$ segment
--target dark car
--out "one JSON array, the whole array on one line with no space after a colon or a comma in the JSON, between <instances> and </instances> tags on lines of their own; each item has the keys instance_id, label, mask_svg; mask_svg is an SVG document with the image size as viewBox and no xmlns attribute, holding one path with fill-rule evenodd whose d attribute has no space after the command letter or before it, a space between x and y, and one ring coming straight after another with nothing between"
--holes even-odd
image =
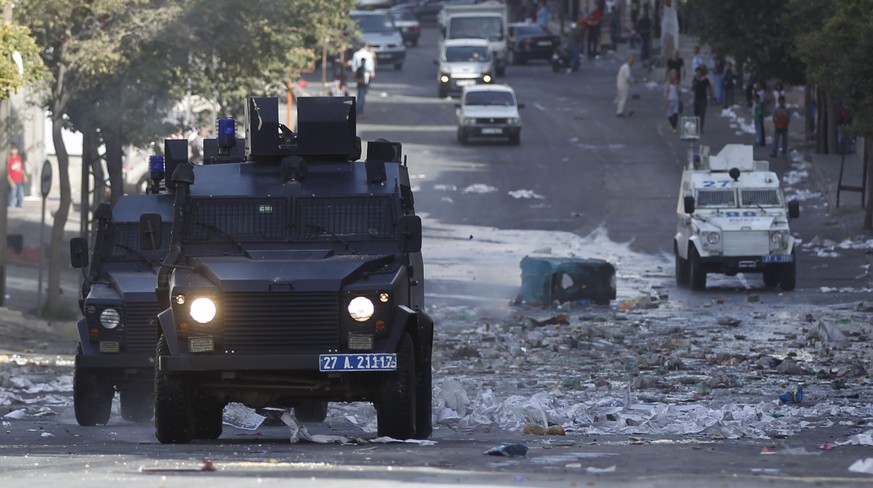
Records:
<instances>
[{"instance_id":1,"label":"dark car","mask_svg":"<svg viewBox=\"0 0 873 488\"><path fill-rule=\"evenodd\" d=\"M395 25L399 28L404 42L416 48L421 34L420 22L410 9L400 9L394 8L389 11L394 21Z\"/></svg>"},{"instance_id":2,"label":"dark car","mask_svg":"<svg viewBox=\"0 0 873 488\"><path fill-rule=\"evenodd\" d=\"M414 0L409 2L399 4L393 9L402 10L410 10L416 18L422 23L435 23L444 4L460 5L477 3L477 0Z\"/></svg>"},{"instance_id":3,"label":"dark car","mask_svg":"<svg viewBox=\"0 0 873 488\"><path fill-rule=\"evenodd\" d=\"M534 23L526 22L522 23L509 23L509 64L523 64L530 60L539 59L548 61L560 43L560 38Z\"/></svg>"}]
</instances>

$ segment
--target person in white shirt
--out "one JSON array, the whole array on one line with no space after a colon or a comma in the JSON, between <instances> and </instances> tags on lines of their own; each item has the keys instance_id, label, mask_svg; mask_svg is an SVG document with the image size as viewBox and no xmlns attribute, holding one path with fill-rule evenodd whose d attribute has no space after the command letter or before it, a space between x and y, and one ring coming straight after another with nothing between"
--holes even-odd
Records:
<instances>
[{"instance_id":1,"label":"person in white shirt","mask_svg":"<svg viewBox=\"0 0 873 488\"><path fill-rule=\"evenodd\" d=\"M630 116L634 113L632 110L626 111L630 85L634 81L632 76L631 67L634 62L633 56L628 56L626 62L621 66L616 79L616 84L618 99L618 105L616 115L619 117Z\"/></svg>"},{"instance_id":2,"label":"person in white shirt","mask_svg":"<svg viewBox=\"0 0 873 488\"><path fill-rule=\"evenodd\" d=\"M371 81L375 76L375 60L372 52L366 43L362 43L361 47L353 54L352 61L352 68L357 86L356 115L362 115L364 110L365 100L368 87Z\"/></svg>"}]
</instances>

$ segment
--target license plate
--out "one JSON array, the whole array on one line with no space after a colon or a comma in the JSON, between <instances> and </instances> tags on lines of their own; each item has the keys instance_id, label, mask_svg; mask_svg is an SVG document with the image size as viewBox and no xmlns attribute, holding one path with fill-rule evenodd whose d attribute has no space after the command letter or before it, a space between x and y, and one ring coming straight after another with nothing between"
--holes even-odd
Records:
<instances>
[{"instance_id":1,"label":"license plate","mask_svg":"<svg viewBox=\"0 0 873 488\"><path fill-rule=\"evenodd\" d=\"M550 46L553 44L549 41L539 41L541 42L537 42L537 46Z\"/></svg>"},{"instance_id":2,"label":"license plate","mask_svg":"<svg viewBox=\"0 0 873 488\"><path fill-rule=\"evenodd\" d=\"M503 130L499 128L484 128L480 130L482 134L502 134Z\"/></svg>"},{"instance_id":3,"label":"license plate","mask_svg":"<svg viewBox=\"0 0 873 488\"><path fill-rule=\"evenodd\" d=\"M458 86L464 86L473 85L475 84L475 80L464 79L462 80L457 80L456 82Z\"/></svg>"},{"instance_id":4,"label":"license plate","mask_svg":"<svg viewBox=\"0 0 873 488\"><path fill-rule=\"evenodd\" d=\"M325 354L319 355L319 371L326 372L369 371L395 371L397 367L396 353L373 353L371 354Z\"/></svg>"},{"instance_id":5,"label":"license plate","mask_svg":"<svg viewBox=\"0 0 873 488\"><path fill-rule=\"evenodd\" d=\"M762 261L765 263L788 263L793 262L793 256L789 255L767 255L762 257Z\"/></svg>"}]
</instances>

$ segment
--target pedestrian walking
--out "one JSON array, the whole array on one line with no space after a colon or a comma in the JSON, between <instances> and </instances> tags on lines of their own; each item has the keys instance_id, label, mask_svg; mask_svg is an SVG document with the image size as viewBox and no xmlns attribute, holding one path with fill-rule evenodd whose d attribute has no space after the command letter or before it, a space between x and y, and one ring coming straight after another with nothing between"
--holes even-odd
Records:
<instances>
[{"instance_id":1,"label":"pedestrian walking","mask_svg":"<svg viewBox=\"0 0 873 488\"><path fill-rule=\"evenodd\" d=\"M680 85L686 77L684 61L681 57L678 49L673 51L670 59L667 60L666 65L666 69L665 78L668 77L671 70L676 70L679 76Z\"/></svg>"},{"instance_id":2,"label":"pedestrian walking","mask_svg":"<svg viewBox=\"0 0 873 488\"><path fill-rule=\"evenodd\" d=\"M761 111L761 134L759 142L757 144L760 146L766 146L766 129L762 123L768 112L767 105L767 97L765 84L759 81L754 83L753 88L754 93L757 95L757 101L760 105Z\"/></svg>"},{"instance_id":3,"label":"pedestrian walking","mask_svg":"<svg viewBox=\"0 0 873 488\"><path fill-rule=\"evenodd\" d=\"M694 78L692 82L692 91L694 96L693 103L694 115L699 118L700 133L704 133L705 119L708 101L712 96L712 87L710 81L705 75L706 67L702 65L697 67Z\"/></svg>"},{"instance_id":4,"label":"pedestrian walking","mask_svg":"<svg viewBox=\"0 0 873 488\"><path fill-rule=\"evenodd\" d=\"M609 32L611 48L612 51L617 51L621 32L621 15L619 2L616 0L607 0L607 13L609 21Z\"/></svg>"},{"instance_id":5,"label":"pedestrian walking","mask_svg":"<svg viewBox=\"0 0 873 488\"><path fill-rule=\"evenodd\" d=\"M545 1L541 1L538 8L536 12L536 23L540 26L546 31L549 31L549 26L551 18L551 15L548 9Z\"/></svg>"},{"instance_id":6,"label":"pedestrian walking","mask_svg":"<svg viewBox=\"0 0 873 488\"><path fill-rule=\"evenodd\" d=\"M598 57L599 43L601 32L600 28L602 20L602 0L597 0L594 7L590 13L586 21L587 27L587 54L590 60Z\"/></svg>"},{"instance_id":7,"label":"pedestrian walking","mask_svg":"<svg viewBox=\"0 0 873 488\"><path fill-rule=\"evenodd\" d=\"M618 117L631 116L634 114L633 110L627 111L627 103L630 85L633 81L631 68L634 62L633 56L628 56L627 60L620 68L616 78L616 84L618 101L618 105L616 114Z\"/></svg>"},{"instance_id":8,"label":"pedestrian walking","mask_svg":"<svg viewBox=\"0 0 873 488\"><path fill-rule=\"evenodd\" d=\"M356 111L356 115L363 115L365 106L366 96L371 81L375 76L375 60L372 52L366 43L362 43L360 49L353 54L352 63L352 68L355 74L357 92Z\"/></svg>"},{"instance_id":9,"label":"pedestrian walking","mask_svg":"<svg viewBox=\"0 0 873 488\"><path fill-rule=\"evenodd\" d=\"M650 57L652 26L652 22L649 13L649 5L644 3L642 16L635 24L635 29L640 41L640 56L642 61L648 61Z\"/></svg>"},{"instance_id":10,"label":"pedestrian walking","mask_svg":"<svg viewBox=\"0 0 873 488\"><path fill-rule=\"evenodd\" d=\"M671 70L665 88L664 98L666 109L666 113L673 133L677 132L678 118L682 111L681 103L681 95L678 72L675 70Z\"/></svg>"},{"instance_id":11,"label":"pedestrian walking","mask_svg":"<svg viewBox=\"0 0 873 488\"><path fill-rule=\"evenodd\" d=\"M777 105L774 110L773 117L774 129L773 145L770 156L775 158L779 146L780 138L782 143L782 154L784 157L787 153L788 128L790 121L790 114L786 106L784 96L778 96Z\"/></svg>"},{"instance_id":12,"label":"pedestrian walking","mask_svg":"<svg viewBox=\"0 0 873 488\"><path fill-rule=\"evenodd\" d=\"M726 63L724 57L717 53L714 57L714 64L711 77L711 81L713 86L714 98L715 103L720 105L724 103L724 89L723 80L726 67Z\"/></svg>"},{"instance_id":13,"label":"pedestrian walking","mask_svg":"<svg viewBox=\"0 0 873 488\"><path fill-rule=\"evenodd\" d=\"M24 170L24 162L17 145L11 144L9 148L9 155L7 159L7 176L9 185L8 202L8 207L22 207L24 196L24 186L26 179L26 174Z\"/></svg>"},{"instance_id":14,"label":"pedestrian walking","mask_svg":"<svg viewBox=\"0 0 873 488\"><path fill-rule=\"evenodd\" d=\"M755 139L755 145L761 146L765 146L765 140L763 124L764 120L763 104L761 101L761 95L757 92L753 92L753 118L756 138Z\"/></svg>"},{"instance_id":15,"label":"pedestrian walking","mask_svg":"<svg viewBox=\"0 0 873 488\"><path fill-rule=\"evenodd\" d=\"M722 78L723 98L724 106L729 107L733 106L735 101L734 97L735 83L736 77L733 71L733 64L730 62L725 62L725 70Z\"/></svg>"},{"instance_id":16,"label":"pedestrian walking","mask_svg":"<svg viewBox=\"0 0 873 488\"><path fill-rule=\"evenodd\" d=\"M692 73L696 73L698 68L705 65L704 59L700 51L699 46L693 46L693 55L691 67L692 67Z\"/></svg>"}]
</instances>

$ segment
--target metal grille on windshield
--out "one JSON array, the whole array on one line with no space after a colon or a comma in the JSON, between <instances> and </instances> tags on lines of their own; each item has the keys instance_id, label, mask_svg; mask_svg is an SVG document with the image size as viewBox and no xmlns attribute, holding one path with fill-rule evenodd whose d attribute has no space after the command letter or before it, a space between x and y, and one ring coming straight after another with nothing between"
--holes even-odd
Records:
<instances>
[{"instance_id":1,"label":"metal grille on windshield","mask_svg":"<svg viewBox=\"0 0 873 488\"><path fill-rule=\"evenodd\" d=\"M700 207L736 207L736 198L734 190L713 190L711 191L699 191L697 197L697 205Z\"/></svg>"},{"instance_id":2,"label":"metal grille on windshield","mask_svg":"<svg viewBox=\"0 0 873 488\"><path fill-rule=\"evenodd\" d=\"M782 204L779 197L778 191L771 189L764 189L760 190L741 190L741 200L743 206L781 206Z\"/></svg>"},{"instance_id":3,"label":"metal grille on windshield","mask_svg":"<svg viewBox=\"0 0 873 488\"><path fill-rule=\"evenodd\" d=\"M298 198L295 202L296 207L295 230L296 238L313 239L322 234L369 236L373 238L390 239L395 237L395 222L394 201L391 197L329 198L317 198Z\"/></svg>"},{"instance_id":4,"label":"metal grille on windshield","mask_svg":"<svg viewBox=\"0 0 873 488\"><path fill-rule=\"evenodd\" d=\"M192 220L186 231L186 239L194 241L206 241L218 234L224 234L228 237L237 241L253 241L282 240L286 239L287 199L265 198L254 199L196 199L192 201Z\"/></svg>"}]
</instances>

